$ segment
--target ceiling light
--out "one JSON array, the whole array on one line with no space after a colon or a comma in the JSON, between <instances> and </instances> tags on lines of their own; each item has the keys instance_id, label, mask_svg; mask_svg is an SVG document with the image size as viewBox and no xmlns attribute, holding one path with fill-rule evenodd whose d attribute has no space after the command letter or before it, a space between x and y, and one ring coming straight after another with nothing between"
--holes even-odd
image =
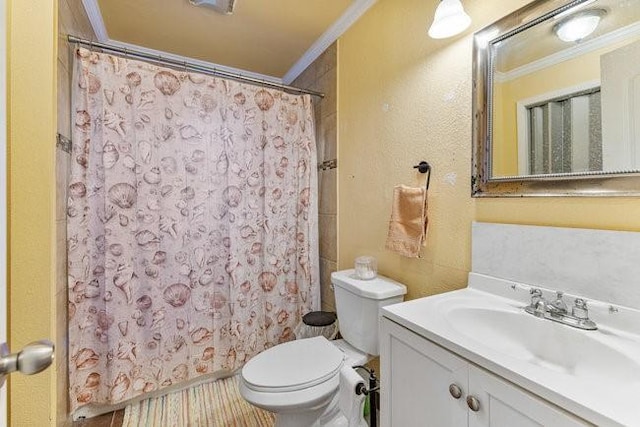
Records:
<instances>
[{"instance_id":1,"label":"ceiling light","mask_svg":"<svg viewBox=\"0 0 640 427\"><path fill-rule=\"evenodd\" d=\"M599 24L600 20L606 13L606 11L602 9L592 9L579 12L566 17L556 24L553 29L558 38L565 42L571 42L580 41L594 32Z\"/></svg>"},{"instance_id":2,"label":"ceiling light","mask_svg":"<svg viewBox=\"0 0 640 427\"><path fill-rule=\"evenodd\" d=\"M460 0L442 0L435 11L434 20L428 32L430 38L439 39L450 37L460 33L470 26L471 19L464 10Z\"/></svg>"}]
</instances>

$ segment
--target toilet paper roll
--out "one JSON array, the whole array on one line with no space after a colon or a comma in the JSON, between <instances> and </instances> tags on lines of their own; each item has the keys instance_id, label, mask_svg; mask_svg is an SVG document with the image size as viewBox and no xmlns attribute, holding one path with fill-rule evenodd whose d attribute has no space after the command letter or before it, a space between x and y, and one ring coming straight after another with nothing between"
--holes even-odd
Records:
<instances>
[{"instance_id":1,"label":"toilet paper roll","mask_svg":"<svg viewBox=\"0 0 640 427\"><path fill-rule=\"evenodd\" d=\"M356 387L360 384L364 385L364 381L360 375L350 366L345 366L340 370L339 399L340 410L347 419L349 427L360 427L366 424L363 417L363 410L365 394L356 395Z\"/></svg>"}]
</instances>

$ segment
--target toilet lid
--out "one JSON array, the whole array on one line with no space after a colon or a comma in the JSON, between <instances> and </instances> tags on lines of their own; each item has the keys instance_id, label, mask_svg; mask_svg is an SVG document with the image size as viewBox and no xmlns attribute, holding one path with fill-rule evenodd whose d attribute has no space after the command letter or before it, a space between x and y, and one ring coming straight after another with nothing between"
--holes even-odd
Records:
<instances>
[{"instance_id":1,"label":"toilet lid","mask_svg":"<svg viewBox=\"0 0 640 427\"><path fill-rule=\"evenodd\" d=\"M322 336L316 337L292 341L275 346L254 357L242 368L242 376L247 387L257 391L284 392L304 389L319 384L336 375L342 366L345 357L343 352Z\"/></svg>"}]
</instances>

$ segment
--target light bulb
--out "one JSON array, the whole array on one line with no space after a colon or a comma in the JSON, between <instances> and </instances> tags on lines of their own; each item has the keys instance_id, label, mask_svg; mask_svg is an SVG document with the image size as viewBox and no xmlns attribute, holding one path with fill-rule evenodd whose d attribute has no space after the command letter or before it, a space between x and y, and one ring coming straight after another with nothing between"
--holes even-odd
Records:
<instances>
[{"instance_id":1,"label":"light bulb","mask_svg":"<svg viewBox=\"0 0 640 427\"><path fill-rule=\"evenodd\" d=\"M569 16L554 26L554 30L559 39L566 42L573 42L581 40L593 33L596 29L605 11L601 9L595 9L593 10L588 10Z\"/></svg>"},{"instance_id":2,"label":"light bulb","mask_svg":"<svg viewBox=\"0 0 640 427\"><path fill-rule=\"evenodd\" d=\"M460 0L442 0L435 11L434 20L428 32L429 36L435 39L447 38L460 33L470 26L471 20L469 16L464 10Z\"/></svg>"}]
</instances>

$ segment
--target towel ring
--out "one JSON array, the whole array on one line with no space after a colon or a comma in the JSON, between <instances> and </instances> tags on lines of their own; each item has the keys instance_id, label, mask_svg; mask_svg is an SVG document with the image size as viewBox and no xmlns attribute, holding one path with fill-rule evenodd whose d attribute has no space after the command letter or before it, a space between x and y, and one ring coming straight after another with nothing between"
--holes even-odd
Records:
<instances>
[{"instance_id":1,"label":"towel ring","mask_svg":"<svg viewBox=\"0 0 640 427\"><path fill-rule=\"evenodd\" d=\"M418 165L413 166L414 169L418 169L419 172L423 174L425 173L427 174L426 181L426 188L428 191L429 187L431 171L431 167L428 162L424 161L420 161Z\"/></svg>"}]
</instances>

